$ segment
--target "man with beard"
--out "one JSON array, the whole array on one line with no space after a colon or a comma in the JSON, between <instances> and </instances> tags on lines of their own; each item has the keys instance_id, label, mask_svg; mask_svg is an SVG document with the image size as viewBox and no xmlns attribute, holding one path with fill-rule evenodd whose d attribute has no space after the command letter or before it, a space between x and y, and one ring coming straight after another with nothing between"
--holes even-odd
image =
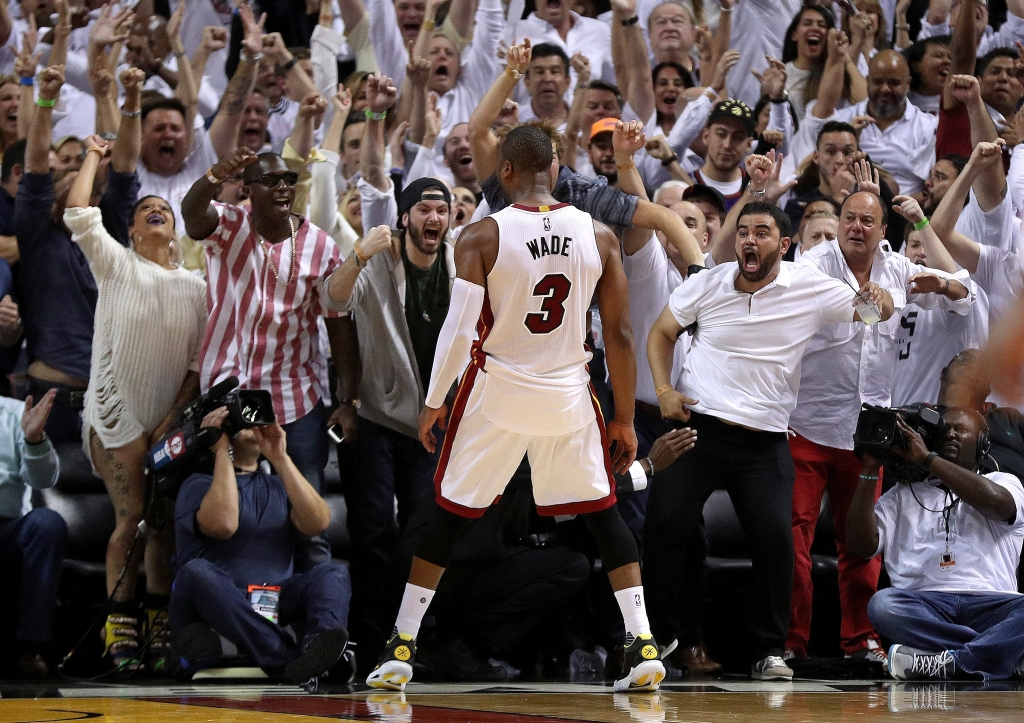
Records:
<instances>
[{"instance_id":1,"label":"man with beard","mask_svg":"<svg viewBox=\"0 0 1024 723\"><path fill-rule=\"evenodd\" d=\"M955 154L948 154L935 163L930 172L922 191L913 197L919 202L925 215L930 217L936 210L951 185L963 170L968 161L968 157Z\"/></svg>"},{"instance_id":2,"label":"man with beard","mask_svg":"<svg viewBox=\"0 0 1024 723\"><path fill-rule=\"evenodd\" d=\"M590 162L596 174L606 179L609 186L618 188L618 174L613 143L613 135L618 119L612 118L604 118L594 123L590 129L588 151Z\"/></svg>"},{"instance_id":3,"label":"man with beard","mask_svg":"<svg viewBox=\"0 0 1024 723\"><path fill-rule=\"evenodd\" d=\"M322 399L328 394L319 381L326 377L319 339L318 316L336 317L341 314L331 309L324 288L332 271L341 264L340 252L325 232L291 211L298 176L281 157L267 152L258 156L243 146L224 157L195 182L184 198L181 209L187 234L205 247L209 285L208 302L210 317L200 354L200 385L203 392L234 375L243 388L270 391L276 419L288 435L287 451L304 477L323 495L324 473L328 455L326 432L327 416ZM241 172L244 192L252 204L247 208L213 202L222 182ZM329 547L321 537L301 545L302 553L295 563L301 572L330 559Z\"/></svg>"},{"instance_id":4,"label":"man with beard","mask_svg":"<svg viewBox=\"0 0 1024 723\"><path fill-rule=\"evenodd\" d=\"M453 127L444 143L444 164L451 172L455 187L456 186L468 189L474 194L478 202L483 196L473 163L468 136L468 123L461 123Z\"/></svg>"},{"instance_id":5,"label":"man with beard","mask_svg":"<svg viewBox=\"0 0 1024 723\"><path fill-rule=\"evenodd\" d=\"M910 84L910 72L906 59L901 53L891 50L882 50L869 61L867 100L836 111L843 89L823 80L816 100L808 104L807 112L793 143L794 158L802 157L799 148L808 148L828 121L851 122L862 115L871 119L859 133L860 150L895 178L900 194L916 194L924 186L935 157L935 133L939 121L936 117L922 111L907 100Z\"/></svg>"},{"instance_id":6,"label":"man with beard","mask_svg":"<svg viewBox=\"0 0 1024 723\"><path fill-rule=\"evenodd\" d=\"M900 320L898 315L886 323L832 326L819 330L809 342L801 360L799 394L788 424L795 434L788 440L796 472L793 494L793 534L795 557L792 604L786 650L805 658L810 635L812 599L811 547L823 495L827 489L835 523L842 621L840 644L846 656L884 661L885 653L867 615L867 604L876 589L880 565L849 554L845 544L845 522L861 466L853 451L853 435L862 404L890 406ZM899 310L909 305L967 316L974 300L965 271L952 278L950 274L915 264L883 243L888 217L886 204L872 191L862 190L847 197L840 212L838 239L818 245L801 256L800 264L811 264L834 279L859 287L871 279L890 292ZM923 220L918 208L914 222Z\"/></svg>"},{"instance_id":7,"label":"man with beard","mask_svg":"<svg viewBox=\"0 0 1024 723\"><path fill-rule=\"evenodd\" d=\"M686 484L652 486L645 527L644 574L648 582L652 631L667 641L681 584L679 574L685 542L694 535L706 500L716 488L726 488L747 537L753 565L748 623L754 633L752 676L757 679L791 679L792 671L783 660L793 572L792 493L794 470L787 440L789 416L795 406L800 381L796 374L805 347L817 331L829 324L839 327L861 319L854 309L856 291L847 282L829 277L813 266L781 261L790 243L790 223L784 212L770 203L748 203L739 214L735 248L736 260L691 276L676 289L648 336L648 356L662 418L685 420L699 435L695 448L676 463ZM696 330L686 355L681 382L683 392L677 391L671 378L674 349L681 332L695 325ZM861 288L861 294L876 303L884 320L893 316L893 298L877 284L868 280ZM771 171L770 162L751 170L763 185Z\"/></svg>"},{"instance_id":8,"label":"man with beard","mask_svg":"<svg viewBox=\"0 0 1024 723\"><path fill-rule=\"evenodd\" d=\"M741 101L727 100L716 104L709 117L702 139L707 148L705 164L693 173L694 182L714 187L725 198L727 212L738 201L750 179L740 165L750 149L751 140L755 134L755 124L749 107Z\"/></svg>"},{"instance_id":9,"label":"man with beard","mask_svg":"<svg viewBox=\"0 0 1024 723\"><path fill-rule=\"evenodd\" d=\"M448 310L451 286L455 278L454 247L448 238L451 196L445 183L426 176L406 185L396 205L392 182L384 167L384 116L395 103L397 92L389 78L372 75L367 82L367 116L361 148L361 178L359 182L365 237L332 277L328 289L333 305L353 315L358 333L358 348L349 339L343 355L353 361L372 351L376 372L359 375L354 367L344 373L359 380L358 399L343 399L338 403L348 428L358 430L357 440L346 439L357 478L347 498L349 530L353 548L351 572L354 581L350 632L368 654L359 656L365 663L372 663L386 634L376 614L385 589L382 573L391 558L399 533L419 506L431 503L437 455L428 453L418 441L417 419L425 397L438 336ZM398 526L395 525L395 498L398 498Z\"/></svg>"}]
</instances>

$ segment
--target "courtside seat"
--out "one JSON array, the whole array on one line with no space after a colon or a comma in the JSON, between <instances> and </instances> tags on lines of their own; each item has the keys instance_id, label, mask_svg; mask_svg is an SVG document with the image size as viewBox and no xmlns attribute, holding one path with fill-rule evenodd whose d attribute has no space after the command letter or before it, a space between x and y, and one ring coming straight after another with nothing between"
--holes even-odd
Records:
<instances>
[{"instance_id":1,"label":"courtside seat","mask_svg":"<svg viewBox=\"0 0 1024 723\"><path fill-rule=\"evenodd\" d=\"M717 489L704 506L704 516L709 548L707 563L707 595L704 611L704 634L712 657L730 667L741 669L750 664L745 648L749 643L749 635L744 624L736 624L745 620L747 607L750 600L750 579L752 568L746 539L727 492ZM812 552L812 580L814 587L811 640L809 654L818 657L833 657L842 655L838 646L839 620L838 563L831 510L826 495L818 518Z\"/></svg>"}]
</instances>

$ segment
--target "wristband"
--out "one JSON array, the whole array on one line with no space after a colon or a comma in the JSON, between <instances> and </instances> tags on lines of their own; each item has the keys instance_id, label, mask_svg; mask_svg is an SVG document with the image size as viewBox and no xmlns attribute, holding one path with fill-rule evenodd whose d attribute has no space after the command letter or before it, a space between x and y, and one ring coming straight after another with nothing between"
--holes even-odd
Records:
<instances>
[{"instance_id":1,"label":"wristband","mask_svg":"<svg viewBox=\"0 0 1024 723\"><path fill-rule=\"evenodd\" d=\"M634 16L625 20L621 20L620 22L623 27L627 27L638 23L639 19L638 15L634 15Z\"/></svg>"},{"instance_id":2,"label":"wristband","mask_svg":"<svg viewBox=\"0 0 1024 723\"><path fill-rule=\"evenodd\" d=\"M122 108L120 112L123 117L130 118L135 118L140 117L141 113L141 108L134 111L128 111Z\"/></svg>"},{"instance_id":3,"label":"wristband","mask_svg":"<svg viewBox=\"0 0 1024 723\"><path fill-rule=\"evenodd\" d=\"M929 225L930 223L929 219L926 217L921 220L913 224L914 230L920 230Z\"/></svg>"},{"instance_id":4,"label":"wristband","mask_svg":"<svg viewBox=\"0 0 1024 723\"><path fill-rule=\"evenodd\" d=\"M376 113L367 108L364 111L365 118L368 120L382 121L386 119L387 111L379 112L381 113Z\"/></svg>"},{"instance_id":5,"label":"wristband","mask_svg":"<svg viewBox=\"0 0 1024 723\"><path fill-rule=\"evenodd\" d=\"M633 162L625 164L616 164L616 169L620 171L627 171L633 169L635 166Z\"/></svg>"},{"instance_id":6,"label":"wristband","mask_svg":"<svg viewBox=\"0 0 1024 723\"><path fill-rule=\"evenodd\" d=\"M217 178L212 172L212 167L204 174L209 182L215 185L219 185L226 179Z\"/></svg>"},{"instance_id":7,"label":"wristband","mask_svg":"<svg viewBox=\"0 0 1024 723\"><path fill-rule=\"evenodd\" d=\"M436 26L435 20L424 20L422 24L422 29L428 32L430 32L434 30Z\"/></svg>"},{"instance_id":8,"label":"wristband","mask_svg":"<svg viewBox=\"0 0 1024 723\"><path fill-rule=\"evenodd\" d=\"M935 458L938 457L938 453L933 451L926 456L921 465L925 470L930 471L930 468Z\"/></svg>"},{"instance_id":9,"label":"wristband","mask_svg":"<svg viewBox=\"0 0 1024 723\"><path fill-rule=\"evenodd\" d=\"M359 244L356 244L353 248L353 254L356 260L356 265L361 269L365 267L368 261L368 258L363 256Z\"/></svg>"},{"instance_id":10,"label":"wristband","mask_svg":"<svg viewBox=\"0 0 1024 723\"><path fill-rule=\"evenodd\" d=\"M53 108L56 103L56 99L50 99L38 98L36 101L36 105L43 108Z\"/></svg>"},{"instance_id":11,"label":"wristband","mask_svg":"<svg viewBox=\"0 0 1024 723\"><path fill-rule=\"evenodd\" d=\"M241 52L239 56L242 62L251 63L251 64L260 62L263 59L264 55L262 52L258 52L255 56L250 56L245 52Z\"/></svg>"},{"instance_id":12,"label":"wristband","mask_svg":"<svg viewBox=\"0 0 1024 723\"><path fill-rule=\"evenodd\" d=\"M733 8L720 8L719 11L720 14L727 14L732 12Z\"/></svg>"},{"instance_id":13,"label":"wristband","mask_svg":"<svg viewBox=\"0 0 1024 723\"><path fill-rule=\"evenodd\" d=\"M655 471L651 458L648 455L645 459L648 465L650 471L646 473L649 478L653 478Z\"/></svg>"},{"instance_id":14,"label":"wristband","mask_svg":"<svg viewBox=\"0 0 1024 723\"><path fill-rule=\"evenodd\" d=\"M688 277L693 276L701 272L708 270L706 266L703 266L695 264L692 264L687 267L687 273Z\"/></svg>"},{"instance_id":15,"label":"wristband","mask_svg":"<svg viewBox=\"0 0 1024 723\"><path fill-rule=\"evenodd\" d=\"M28 77L22 77L20 80L20 84L23 86L34 86L34 76L30 76Z\"/></svg>"},{"instance_id":16,"label":"wristband","mask_svg":"<svg viewBox=\"0 0 1024 723\"><path fill-rule=\"evenodd\" d=\"M101 158L105 155L107 149L97 145L93 145L86 149L86 154L94 151L99 153Z\"/></svg>"},{"instance_id":17,"label":"wristband","mask_svg":"<svg viewBox=\"0 0 1024 723\"><path fill-rule=\"evenodd\" d=\"M504 73L513 79L517 81L523 76L523 73L515 69L510 66L505 66Z\"/></svg>"},{"instance_id":18,"label":"wristband","mask_svg":"<svg viewBox=\"0 0 1024 723\"><path fill-rule=\"evenodd\" d=\"M673 384L664 384L657 387L655 391L658 398L667 392L674 390Z\"/></svg>"},{"instance_id":19,"label":"wristband","mask_svg":"<svg viewBox=\"0 0 1024 723\"><path fill-rule=\"evenodd\" d=\"M668 167L673 163L677 161L679 157L677 153L673 153L671 156L661 161L661 165L664 167Z\"/></svg>"},{"instance_id":20,"label":"wristband","mask_svg":"<svg viewBox=\"0 0 1024 723\"><path fill-rule=\"evenodd\" d=\"M747 191L750 195L756 198L763 198L766 194L766 189L757 190L748 188Z\"/></svg>"},{"instance_id":21,"label":"wristband","mask_svg":"<svg viewBox=\"0 0 1024 723\"><path fill-rule=\"evenodd\" d=\"M286 74L297 64L298 60L294 55L290 60L285 63L281 65L281 71Z\"/></svg>"},{"instance_id":22,"label":"wristband","mask_svg":"<svg viewBox=\"0 0 1024 723\"><path fill-rule=\"evenodd\" d=\"M863 473L859 475L859 479L866 481L871 481L873 482L879 480L879 475L875 474L876 475L864 474Z\"/></svg>"},{"instance_id":23,"label":"wristband","mask_svg":"<svg viewBox=\"0 0 1024 723\"><path fill-rule=\"evenodd\" d=\"M44 431L42 434L42 439L38 442L31 442L25 439L26 444L30 446L39 446L48 443L49 439Z\"/></svg>"}]
</instances>

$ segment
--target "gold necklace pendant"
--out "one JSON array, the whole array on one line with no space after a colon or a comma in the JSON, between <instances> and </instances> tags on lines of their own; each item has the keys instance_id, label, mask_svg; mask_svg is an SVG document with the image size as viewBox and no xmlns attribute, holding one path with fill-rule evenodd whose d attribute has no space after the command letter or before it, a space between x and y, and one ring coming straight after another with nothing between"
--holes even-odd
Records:
<instances>
[{"instance_id":1,"label":"gold necklace pendant","mask_svg":"<svg viewBox=\"0 0 1024 723\"><path fill-rule=\"evenodd\" d=\"M291 256L290 271L288 277L284 280L281 279L277 268L272 258L271 251L262 235L257 232L253 229L259 243L265 254L266 259L272 270L276 279L287 286L295 276L296 258L296 229L293 217L289 216L289 221L291 240Z\"/></svg>"}]
</instances>

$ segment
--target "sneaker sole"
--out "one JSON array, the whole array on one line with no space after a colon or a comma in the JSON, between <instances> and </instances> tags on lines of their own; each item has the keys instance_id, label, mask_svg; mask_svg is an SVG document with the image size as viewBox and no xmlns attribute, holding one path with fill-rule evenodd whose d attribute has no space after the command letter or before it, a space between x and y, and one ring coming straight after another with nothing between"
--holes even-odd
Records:
<instances>
[{"instance_id":1,"label":"sneaker sole","mask_svg":"<svg viewBox=\"0 0 1024 723\"><path fill-rule=\"evenodd\" d=\"M767 681L787 681L791 682L793 678L792 672L788 674L782 673L777 674L752 672L750 677L754 680Z\"/></svg>"},{"instance_id":2,"label":"sneaker sole","mask_svg":"<svg viewBox=\"0 0 1024 723\"><path fill-rule=\"evenodd\" d=\"M412 666L408 663L395 660L391 660L382 664L367 677L366 684L372 688L396 691L403 691L405 686L412 678L413 673Z\"/></svg>"},{"instance_id":3,"label":"sneaker sole","mask_svg":"<svg viewBox=\"0 0 1024 723\"><path fill-rule=\"evenodd\" d=\"M285 674L289 680L298 685L302 685L311 679L328 671L342 656L348 641L348 633L343 629L336 629L326 631L318 635L300 655L285 666Z\"/></svg>"},{"instance_id":4,"label":"sneaker sole","mask_svg":"<svg viewBox=\"0 0 1024 723\"><path fill-rule=\"evenodd\" d=\"M660 660L643 661L631 670L628 676L615 682L613 688L614 692L633 692L648 691L652 692L657 690L661 681L665 678L666 672L663 664Z\"/></svg>"},{"instance_id":5,"label":"sneaker sole","mask_svg":"<svg viewBox=\"0 0 1024 723\"><path fill-rule=\"evenodd\" d=\"M885 666L886 670L893 679L903 681L907 681L906 677L898 674L896 672L893 668L894 654L896 650L901 645L897 644L892 644L887 652L887 659Z\"/></svg>"}]
</instances>

